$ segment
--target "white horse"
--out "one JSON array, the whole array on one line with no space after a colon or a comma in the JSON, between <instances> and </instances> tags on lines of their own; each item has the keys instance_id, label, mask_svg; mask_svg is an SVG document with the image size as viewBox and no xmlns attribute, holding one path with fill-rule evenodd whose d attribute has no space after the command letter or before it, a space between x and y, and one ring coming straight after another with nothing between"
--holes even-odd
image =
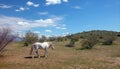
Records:
<instances>
[{"instance_id":1,"label":"white horse","mask_svg":"<svg viewBox=\"0 0 120 69\"><path fill-rule=\"evenodd\" d=\"M31 46L30 55L34 55L32 56L33 58L36 54L39 58L40 57L38 53L39 48L40 49L42 49L46 52L44 52L44 57L47 57L47 53L49 48L55 49L54 48L54 47L52 43L51 42L47 42L39 43L41 42L36 42Z\"/></svg>"}]
</instances>

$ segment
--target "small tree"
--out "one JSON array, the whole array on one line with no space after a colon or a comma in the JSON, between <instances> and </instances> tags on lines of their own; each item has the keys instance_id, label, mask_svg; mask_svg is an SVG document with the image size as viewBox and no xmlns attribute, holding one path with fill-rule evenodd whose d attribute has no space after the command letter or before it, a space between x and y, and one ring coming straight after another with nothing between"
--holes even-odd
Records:
<instances>
[{"instance_id":1,"label":"small tree","mask_svg":"<svg viewBox=\"0 0 120 69\"><path fill-rule=\"evenodd\" d=\"M2 53L5 47L10 43L16 38L16 35L12 34L12 30L9 28L0 28L0 53Z\"/></svg>"},{"instance_id":2,"label":"small tree","mask_svg":"<svg viewBox=\"0 0 120 69\"><path fill-rule=\"evenodd\" d=\"M29 46L27 45L35 42L38 41L38 34L34 33L30 31L27 31L24 38L24 45L27 46Z\"/></svg>"},{"instance_id":3,"label":"small tree","mask_svg":"<svg viewBox=\"0 0 120 69\"><path fill-rule=\"evenodd\" d=\"M51 41L55 41L56 39L56 37L49 37L48 40Z\"/></svg>"},{"instance_id":4,"label":"small tree","mask_svg":"<svg viewBox=\"0 0 120 69\"><path fill-rule=\"evenodd\" d=\"M47 40L47 37L43 35L42 35L40 39L38 40L41 42L43 42Z\"/></svg>"}]
</instances>

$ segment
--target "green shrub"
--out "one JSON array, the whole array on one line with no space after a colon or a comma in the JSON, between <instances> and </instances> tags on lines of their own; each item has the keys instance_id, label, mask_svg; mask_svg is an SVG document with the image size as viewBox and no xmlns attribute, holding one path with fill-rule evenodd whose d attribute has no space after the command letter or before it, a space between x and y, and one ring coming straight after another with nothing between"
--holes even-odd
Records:
<instances>
[{"instance_id":1,"label":"green shrub","mask_svg":"<svg viewBox=\"0 0 120 69\"><path fill-rule=\"evenodd\" d=\"M102 44L105 45L112 45L114 40L115 40L117 36L110 34L105 35L103 36L103 40Z\"/></svg>"},{"instance_id":2,"label":"green shrub","mask_svg":"<svg viewBox=\"0 0 120 69\"><path fill-rule=\"evenodd\" d=\"M93 45L90 41L86 39L87 40L83 40L82 45L81 44L82 48L86 49L90 49L94 46Z\"/></svg>"},{"instance_id":3,"label":"green shrub","mask_svg":"<svg viewBox=\"0 0 120 69\"><path fill-rule=\"evenodd\" d=\"M70 43L65 46L69 47L74 47L76 41L73 39L71 39Z\"/></svg>"},{"instance_id":4,"label":"green shrub","mask_svg":"<svg viewBox=\"0 0 120 69\"><path fill-rule=\"evenodd\" d=\"M105 38L104 36L103 43L101 44L106 45L112 45L112 44L115 39L114 37L110 36L106 36Z\"/></svg>"},{"instance_id":5,"label":"green shrub","mask_svg":"<svg viewBox=\"0 0 120 69\"><path fill-rule=\"evenodd\" d=\"M104 40L103 45L112 45L113 41L114 40L108 39L106 40Z\"/></svg>"},{"instance_id":6,"label":"green shrub","mask_svg":"<svg viewBox=\"0 0 120 69\"><path fill-rule=\"evenodd\" d=\"M98 41L98 40L96 36L87 36L89 37L85 37L87 38L83 40L81 45L83 49L90 49L94 47L92 46L96 46L95 45Z\"/></svg>"},{"instance_id":7,"label":"green shrub","mask_svg":"<svg viewBox=\"0 0 120 69\"><path fill-rule=\"evenodd\" d=\"M28 43L26 42L24 42L24 46L28 46Z\"/></svg>"}]
</instances>

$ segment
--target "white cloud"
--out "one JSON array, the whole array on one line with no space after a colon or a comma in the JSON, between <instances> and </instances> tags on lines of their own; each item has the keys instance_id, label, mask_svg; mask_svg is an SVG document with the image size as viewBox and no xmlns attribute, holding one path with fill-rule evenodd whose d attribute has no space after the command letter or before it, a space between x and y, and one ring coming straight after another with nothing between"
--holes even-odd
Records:
<instances>
[{"instance_id":1,"label":"white cloud","mask_svg":"<svg viewBox=\"0 0 120 69\"><path fill-rule=\"evenodd\" d=\"M67 29L65 24L61 24L55 27L57 29L66 30Z\"/></svg>"},{"instance_id":2,"label":"white cloud","mask_svg":"<svg viewBox=\"0 0 120 69\"><path fill-rule=\"evenodd\" d=\"M33 2L29 1L26 3L28 6L32 6L33 4Z\"/></svg>"},{"instance_id":3,"label":"white cloud","mask_svg":"<svg viewBox=\"0 0 120 69\"><path fill-rule=\"evenodd\" d=\"M39 15L47 15L49 13L47 12L38 12Z\"/></svg>"},{"instance_id":4,"label":"white cloud","mask_svg":"<svg viewBox=\"0 0 120 69\"><path fill-rule=\"evenodd\" d=\"M62 27L56 27L56 29L66 30L68 28Z\"/></svg>"},{"instance_id":5,"label":"white cloud","mask_svg":"<svg viewBox=\"0 0 120 69\"><path fill-rule=\"evenodd\" d=\"M0 27L5 26L13 27L11 28L14 29L16 31L20 31L29 30L33 28L37 28L35 27L39 28L44 27L53 27L57 26L59 21L63 20L62 19L60 20L59 17L53 18L42 19L36 20L29 20L22 18L16 17L12 17L1 15L0 16ZM60 18L61 18L61 17L60 16Z\"/></svg>"},{"instance_id":6,"label":"white cloud","mask_svg":"<svg viewBox=\"0 0 120 69\"><path fill-rule=\"evenodd\" d=\"M11 27L13 30L18 31L26 29L28 29L28 27L24 25L23 25L22 21L29 22L28 20L22 18L14 17L10 17L2 15L0 15L0 19L1 17L0 22L0 27L4 26L9 27Z\"/></svg>"},{"instance_id":7,"label":"white cloud","mask_svg":"<svg viewBox=\"0 0 120 69\"><path fill-rule=\"evenodd\" d=\"M28 10L30 9L28 7L24 8L26 7L19 7L19 9L14 10L18 12Z\"/></svg>"},{"instance_id":8,"label":"white cloud","mask_svg":"<svg viewBox=\"0 0 120 69\"><path fill-rule=\"evenodd\" d=\"M69 32L67 32L65 33L61 34L64 36L71 35Z\"/></svg>"},{"instance_id":9,"label":"white cloud","mask_svg":"<svg viewBox=\"0 0 120 69\"><path fill-rule=\"evenodd\" d=\"M72 8L77 9L81 9L81 7L79 6L75 6Z\"/></svg>"},{"instance_id":10,"label":"white cloud","mask_svg":"<svg viewBox=\"0 0 120 69\"><path fill-rule=\"evenodd\" d=\"M26 22L22 22L24 21L20 22L22 21L18 22L18 25L23 26L29 26L30 24Z\"/></svg>"},{"instance_id":11,"label":"white cloud","mask_svg":"<svg viewBox=\"0 0 120 69\"><path fill-rule=\"evenodd\" d=\"M34 31L34 33L40 34L40 31Z\"/></svg>"},{"instance_id":12,"label":"white cloud","mask_svg":"<svg viewBox=\"0 0 120 69\"><path fill-rule=\"evenodd\" d=\"M32 5L35 7L39 7L39 4L34 4L36 5Z\"/></svg>"},{"instance_id":13,"label":"white cloud","mask_svg":"<svg viewBox=\"0 0 120 69\"><path fill-rule=\"evenodd\" d=\"M39 4L36 4L30 1L29 1L26 3L28 6L39 7ZM19 7L19 8L14 11L20 12L21 11L29 10L29 8L27 7Z\"/></svg>"},{"instance_id":14,"label":"white cloud","mask_svg":"<svg viewBox=\"0 0 120 69\"><path fill-rule=\"evenodd\" d=\"M61 0L46 0L46 5L49 5L54 4L52 5L57 4L61 4Z\"/></svg>"},{"instance_id":15,"label":"white cloud","mask_svg":"<svg viewBox=\"0 0 120 69\"><path fill-rule=\"evenodd\" d=\"M53 31L51 30L47 30L49 29L45 30L45 32L47 32L51 33Z\"/></svg>"},{"instance_id":16,"label":"white cloud","mask_svg":"<svg viewBox=\"0 0 120 69\"><path fill-rule=\"evenodd\" d=\"M34 22L35 24L33 25L41 27L46 27L50 26L51 27L57 24L54 22L57 22L53 19L49 18L47 19L43 19L35 20Z\"/></svg>"},{"instance_id":17,"label":"white cloud","mask_svg":"<svg viewBox=\"0 0 120 69\"><path fill-rule=\"evenodd\" d=\"M26 9L22 7L18 8L22 11L24 11Z\"/></svg>"},{"instance_id":18,"label":"white cloud","mask_svg":"<svg viewBox=\"0 0 120 69\"><path fill-rule=\"evenodd\" d=\"M4 8L3 9L7 8L11 8L13 6L2 4L0 4L0 8Z\"/></svg>"},{"instance_id":19,"label":"white cloud","mask_svg":"<svg viewBox=\"0 0 120 69\"><path fill-rule=\"evenodd\" d=\"M61 4L63 2L61 1L65 2L68 2L68 0L50 0L46 0L46 5L50 5Z\"/></svg>"},{"instance_id":20,"label":"white cloud","mask_svg":"<svg viewBox=\"0 0 120 69\"><path fill-rule=\"evenodd\" d=\"M36 4L30 1L29 1L26 3L28 6L39 7L39 4Z\"/></svg>"},{"instance_id":21,"label":"white cloud","mask_svg":"<svg viewBox=\"0 0 120 69\"><path fill-rule=\"evenodd\" d=\"M63 0L63 2L68 2L68 0Z\"/></svg>"},{"instance_id":22,"label":"white cloud","mask_svg":"<svg viewBox=\"0 0 120 69\"><path fill-rule=\"evenodd\" d=\"M54 23L54 20L52 19L44 19L46 20L41 19L39 20L35 20L35 22L40 23L45 23L50 24Z\"/></svg>"}]
</instances>

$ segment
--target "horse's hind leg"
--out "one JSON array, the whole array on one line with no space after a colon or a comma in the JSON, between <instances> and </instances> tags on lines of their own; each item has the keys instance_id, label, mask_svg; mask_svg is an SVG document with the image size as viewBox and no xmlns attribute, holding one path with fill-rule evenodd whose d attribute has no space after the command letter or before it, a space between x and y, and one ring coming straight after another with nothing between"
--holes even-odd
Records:
<instances>
[{"instance_id":1,"label":"horse's hind leg","mask_svg":"<svg viewBox=\"0 0 120 69\"><path fill-rule=\"evenodd\" d=\"M38 51L37 49L36 51L35 51L38 58L40 58Z\"/></svg>"},{"instance_id":2,"label":"horse's hind leg","mask_svg":"<svg viewBox=\"0 0 120 69\"><path fill-rule=\"evenodd\" d=\"M48 53L47 49L45 49L44 56L45 57L47 58L47 51Z\"/></svg>"},{"instance_id":3,"label":"horse's hind leg","mask_svg":"<svg viewBox=\"0 0 120 69\"><path fill-rule=\"evenodd\" d=\"M32 58L36 57L35 56L35 50L33 50Z\"/></svg>"}]
</instances>

